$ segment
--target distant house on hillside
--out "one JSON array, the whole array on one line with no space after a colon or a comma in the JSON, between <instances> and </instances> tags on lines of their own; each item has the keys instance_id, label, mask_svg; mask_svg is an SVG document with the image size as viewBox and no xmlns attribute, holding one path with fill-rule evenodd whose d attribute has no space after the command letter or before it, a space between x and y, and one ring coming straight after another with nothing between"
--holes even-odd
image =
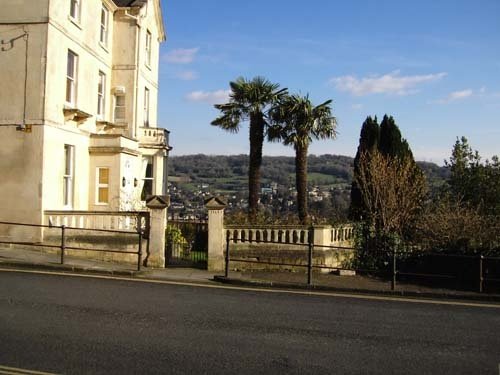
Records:
<instances>
[{"instance_id":1,"label":"distant house on hillside","mask_svg":"<svg viewBox=\"0 0 500 375\"><path fill-rule=\"evenodd\" d=\"M0 14L0 80L2 84L0 109L0 221L43 223L46 210L80 210L101 211L128 210L140 207L146 196L152 194L166 194L166 163L170 148L167 129L157 127L157 111L159 44L166 39L159 0L18 0L2 2Z\"/></svg>"}]
</instances>

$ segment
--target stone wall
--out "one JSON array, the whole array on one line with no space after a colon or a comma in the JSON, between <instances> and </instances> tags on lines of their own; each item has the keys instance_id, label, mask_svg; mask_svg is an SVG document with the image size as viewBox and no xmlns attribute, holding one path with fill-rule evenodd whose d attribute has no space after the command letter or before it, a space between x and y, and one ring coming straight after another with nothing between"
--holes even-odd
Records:
<instances>
[{"instance_id":1,"label":"stone wall","mask_svg":"<svg viewBox=\"0 0 500 375\"><path fill-rule=\"evenodd\" d=\"M342 263L353 258L353 225L334 226L256 226L224 225L224 215L225 201L220 198L214 197L207 200L209 237L208 250L208 269L212 271L223 271L225 266L225 253L228 246L231 260L229 268L241 270L250 269L285 269L294 271L305 270L308 263L308 251L310 244L313 249L313 264L324 268L316 268L328 272L342 266Z\"/></svg>"}]
</instances>

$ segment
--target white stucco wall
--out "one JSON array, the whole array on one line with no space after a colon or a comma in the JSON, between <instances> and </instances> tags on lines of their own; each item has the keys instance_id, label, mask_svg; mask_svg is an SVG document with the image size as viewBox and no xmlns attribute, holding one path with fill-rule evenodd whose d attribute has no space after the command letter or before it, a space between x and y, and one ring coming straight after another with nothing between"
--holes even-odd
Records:
<instances>
[{"instance_id":1,"label":"white stucco wall","mask_svg":"<svg viewBox=\"0 0 500 375\"><path fill-rule=\"evenodd\" d=\"M45 134L43 146L43 182L42 189L43 203L42 210L62 210L66 209L83 210L88 210L88 190L89 158L88 154L89 144L89 140L87 136L77 131L70 126L62 127L44 126L44 130ZM64 148L65 145L69 145L74 146L74 180L73 184L74 192L74 202L73 207L65 207L63 200L63 179L65 167Z\"/></svg>"},{"instance_id":2,"label":"white stucco wall","mask_svg":"<svg viewBox=\"0 0 500 375\"><path fill-rule=\"evenodd\" d=\"M107 47L99 43L101 0L87 0L82 2L81 18L76 22L69 15L69 0L1 0L0 23L0 39L9 40L27 33L28 49L24 37L17 39L9 50L0 53L0 81L2 85L0 92L0 192L0 220L41 223L44 210L112 210L137 208L141 186L134 186L134 179L142 180L142 154L155 156L155 193L161 194L164 150L151 148L139 148L139 127L143 126L144 87L150 89L150 127L157 126L158 67L160 32L154 10L158 0L149 0L149 5L130 17L108 0L103 0L109 11L108 38ZM66 75L68 49L78 55L76 108L91 115L86 121L74 122L65 111ZM91 134L108 132L118 134L123 130L95 123L98 119L113 123L113 92L117 86L124 87L126 95L126 123L129 127L122 132L126 137L95 137ZM65 207L63 201L64 145L75 146L74 198L73 207ZM96 205L96 167L110 167L110 205ZM99 71L106 73L105 118L97 119L97 92ZM146 66L145 50L146 30L152 33L152 53L150 66ZM24 123L31 125L31 132L16 131L16 125ZM101 146L101 150L90 152L89 148ZM25 76L25 61L29 66ZM125 176L125 186L121 185Z\"/></svg>"}]
</instances>

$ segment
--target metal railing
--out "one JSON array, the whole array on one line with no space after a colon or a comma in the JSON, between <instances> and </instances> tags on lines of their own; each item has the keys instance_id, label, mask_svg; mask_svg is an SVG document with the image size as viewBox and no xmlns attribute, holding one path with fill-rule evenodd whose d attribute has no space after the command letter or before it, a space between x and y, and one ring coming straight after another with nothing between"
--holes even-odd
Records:
<instances>
[{"instance_id":1,"label":"metal railing","mask_svg":"<svg viewBox=\"0 0 500 375\"><path fill-rule=\"evenodd\" d=\"M73 227L77 228L98 229L134 231L139 227L147 234L150 223L150 214L146 211L100 211L56 210L46 210L44 213L44 223L47 225Z\"/></svg>"},{"instance_id":2,"label":"metal railing","mask_svg":"<svg viewBox=\"0 0 500 375\"><path fill-rule=\"evenodd\" d=\"M86 251L102 253L102 252L111 253L137 255L137 270L140 271L142 263L142 240L147 238L144 234L144 229L138 226L137 231L112 230L108 229L94 229L74 227L62 225L50 225L32 224L13 222L8 222L0 221L0 225L7 225L17 227L27 227L45 229L60 229L60 244L56 245L48 243L40 242L16 241L11 240L3 241L5 240L0 241L0 244L17 245L22 245L36 247L51 248L60 249L60 264L65 264L65 258L67 251L71 250L78 251ZM68 246L67 243L68 236L67 231L70 230L82 231L88 233L92 232L129 235L133 235L137 236L137 252L91 247L84 247ZM43 240L42 234L39 235Z\"/></svg>"},{"instance_id":3,"label":"metal railing","mask_svg":"<svg viewBox=\"0 0 500 375\"><path fill-rule=\"evenodd\" d=\"M276 266L298 267L307 269L307 285L313 285L313 269L326 269L340 271L354 271L361 274L380 275L390 279L392 291L396 289L398 281L405 277L412 279L422 279L459 280L461 275L449 271L453 266L446 267L449 272L445 273L445 267L440 267L439 272L432 272L432 270L422 271L426 267L411 267L411 261L419 258L401 252L393 251L379 251L379 261L384 267L334 267L329 265L314 263L314 255L325 250L334 250L347 253L357 251L352 247L348 247L324 245L315 245L311 234L307 244L293 242L254 240L253 244L291 245L296 250L302 248L297 253L297 257L300 263L296 263L277 261L269 261L258 259L254 256L245 257L231 257L231 244L245 243L239 238L233 238L228 231L226 237L225 264L225 277L229 277L230 267L231 262L249 263ZM446 257L450 259L466 259L470 262L474 262L475 270L467 268L469 274L475 274L475 276L468 275L468 279L476 285L475 290L480 293L484 292L486 283L500 283L500 257L477 255L427 253L418 254L419 257ZM490 264L486 262L497 262L496 267ZM468 265L462 264L462 268Z\"/></svg>"}]
</instances>

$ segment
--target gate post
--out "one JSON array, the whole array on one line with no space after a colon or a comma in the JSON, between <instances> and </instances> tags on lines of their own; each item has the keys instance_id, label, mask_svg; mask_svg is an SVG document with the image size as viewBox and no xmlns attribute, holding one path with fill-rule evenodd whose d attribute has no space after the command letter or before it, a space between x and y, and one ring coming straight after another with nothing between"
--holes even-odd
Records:
<instances>
[{"instance_id":1,"label":"gate post","mask_svg":"<svg viewBox=\"0 0 500 375\"><path fill-rule=\"evenodd\" d=\"M206 200L205 205L208 211L208 241L207 268L208 270L217 272L224 271L224 249L225 245L224 226L224 209L226 205L225 201L219 197L214 197Z\"/></svg>"},{"instance_id":2,"label":"gate post","mask_svg":"<svg viewBox=\"0 0 500 375\"><path fill-rule=\"evenodd\" d=\"M169 205L169 196L159 196L158 195L147 197L146 204L151 213L149 239L149 251L146 260L146 266L150 267L163 268L165 267L165 232L167 224L167 209Z\"/></svg>"}]
</instances>

